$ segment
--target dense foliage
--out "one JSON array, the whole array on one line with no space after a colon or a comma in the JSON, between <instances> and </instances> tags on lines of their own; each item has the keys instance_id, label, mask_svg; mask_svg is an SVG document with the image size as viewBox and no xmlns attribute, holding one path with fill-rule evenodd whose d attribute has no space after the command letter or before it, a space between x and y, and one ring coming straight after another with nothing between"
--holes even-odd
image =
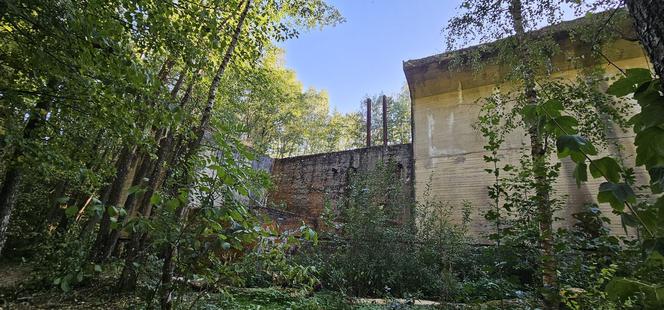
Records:
<instances>
[{"instance_id":1,"label":"dense foliage","mask_svg":"<svg viewBox=\"0 0 664 310\"><path fill-rule=\"evenodd\" d=\"M447 28L450 35L448 43L452 48L473 39L483 42L499 40L488 46L481 46L453 54L457 64L471 65L481 70L487 55L495 55L496 64L510 68L506 75L510 91L496 90L493 96L483 99L483 113L480 117L480 130L488 142L485 149L492 153L484 158L492 167L488 171L495 179L495 184L489 187L489 197L493 200L492 209L485 215L487 219L495 222L495 233L491 236L499 245L507 235L508 246L518 236L517 243L533 254L538 281L533 281L547 309L556 309L560 306L562 288L570 285L560 271L570 266L560 254L561 233L554 228L556 209L572 207L563 204L554 187L560 175L561 163L551 159L554 153L560 158L569 157L577 164L573 174L579 184L588 180L588 168L593 177L607 179L599 188L598 203L611 203L614 213L620 214L624 225L639 225L645 230L636 236L644 244L656 244L655 228L644 225L646 219L631 205L636 203L636 195L630 186L635 180L635 168L623 168L611 156L593 160L589 157L599 153L593 143L612 153L615 148L605 137L615 127L626 127L629 114L635 112L630 102L609 97L600 91L605 74L600 65L606 62L628 76L609 87L608 94L625 95L650 79L650 73L634 69L626 72L610 60L603 52L605 44L625 34L613 26L624 24L625 13L616 1L506 1L472 0L461 2L462 13L450 21ZM614 301L617 293L623 302L629 294L641 290L652 299L641 302L648 307L656 306L655 287L635 289L635 284L614 279L607 284L610 272L602 268L613 259L601 263L593 261L581 263L580 267L591 265ZM556 55L561 53L560 38L553 33L567 33L569 40L589 46L588 50L569 57L569 63L580 70L575 82L552 77L556 72ZM659 126L658 121L648 117L647 125L641 123L643 108L654 108L650 103L661 97L660 87L654 82L641 90L653 96L645 103L641 103L641 112L630 120L637 137L635 144L660 145L663 140L655 133L646 142L638 137L647 126ZM501 149L507 137L515 132L526 132L530 141L518 165L501 163ZM612 8L609 12L589 15L584 21L570 22L535 31L540 26L561 21L566 6L579 12L585 9ZM658 182L656 151L650 146L637 151L636 166L646 165L654 184ZM581 307L578 303L568 301L568 306ZM658 196L647 196L645 200L654 200ZM634 98L640 100L638 91ZM608 308L616 305L602 304Z\"/></svg>"},{"instance_id":2,"label":"dense foliage","mask_svg":"<svg viewBox=\"0 0 664 310\"><path fill-rule=\"evenodd\" d=\"M11 258L25 255L41 262L37 277L66 291L92 280L111 263L121 266L116 289L130 291L138 287L149 289L147 304L156 297L164 308L171 308L176 297L173 273L201 276L216 280L218 268L227 262L224 251L241 250L266 233L249 209L245 198L266 188L265 177L251 168L254 152L241 142L248 131L242 121L241 103L254 100L253 92L276 103L279 90L267 88L253 89L255 80L270 70L285 72L271 61L274 42L296 37L301 30L333 24L342 20L337 10L322 1L122 1L3 1L0 5L0 70L4 78L0 81L2 165L2 189L0 193L0 251Z\"/></svg>"},{"instance_id":3,"label":"dense foliage","mask_svg":"<svg viewBox=\"0 0 664 310\"><path fill-rule=\"evenodd\" d=\"M621 69L601 51L622 34L616 27L630 21L619 0L583 1L463 0L460 14L448 23L448 45L454 49L470 43L497 42L447 54L454 65L481 69L489 63L509 68L491 96L478 100L482 107L475 128L484 136L489 205L482 214L474 214L475 205L452 206L425 192L416 200L398 165L388 161L349 175L341 199L327 204L319 233L304 223L293 231L281 232L257 209L270 186L269 175L255 167L260 156L285 157L366 146L364 132L371 132L374 146L382 143L382 101L387 102L388 143L410 143L410 97L406 86L396 96L369 95L357 112L345 114L330 110L326 91L304 89L292 70L285 69L277 42L297 37L301 31L341 23L340 12L322 0L232 0L178 1L130 0L29 0L0 2L0 253L10 267L26 263L31 279L0 298L26 293L62 294L75 301L80 294L105 296L114 307L252 309L256 307L304 309L351 308L355 297L383 297L391 309L411 308L414 298L467 303L494 301L483 308L660 309L664 304L664 95L661 80L648 69ZM557 225L556 211L566 211L565 194L554 189L567 168L579 184L601 178L596 201L575 214L572 225ZM567 60L579 71L575 79L554 78L556 60L563 50L552 30L563 29L570 39L589 47ZM633 131L636 158L621 158L621 146L609 137L613 130ZM529 136L518 160L509 162L502 156L507 139L516 133ZM480 215L492 228L478 246L468 233L471 215ZM567 10L580 14L608 8L610 12L588 15L585 20L534 31L560 21ZM599 204L607 204L621 220L625 235L617 235ZM367 102L371 102L372 126L366 129ZM612 66L619 75L613 80L604 68Z\"/></svg>"},{"instance_id":4,"label":"dense foliage","mask_svg":"<svg viewBox=\"0 0 664 310\"><path fill-rule=\"evenodd\" d=\"M325 285L352 296L388 296L442 298L448 299L458 293L447 291L457 289L457 276L471 272L463 268L463 257L469 253L468 241L465 236L466 220L457 226L451 219L453 211L462 211L468 216L469 209L454 208L442 203L430 201L420 204L415 203L394 162L385 162L369 172L353 174L345 198L330 206L324 216L330 232L320 232L328 243L329 248L322 248L322 267Z\"/></svg>"}]
</instances>

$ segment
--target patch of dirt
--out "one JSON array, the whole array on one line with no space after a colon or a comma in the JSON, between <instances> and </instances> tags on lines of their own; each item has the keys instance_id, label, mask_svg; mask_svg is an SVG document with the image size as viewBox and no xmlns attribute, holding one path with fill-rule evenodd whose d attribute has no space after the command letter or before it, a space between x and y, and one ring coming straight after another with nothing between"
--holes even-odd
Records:
<instances>
[{"instance_id":1,"label":"patch of dirt","mask_svg":"<svg viewBox=\"0 0 664 310\"><path fill-rule=\"evenodd\" d=\"M437 306L442 304L440 302L425 300L419 300L399 299L399 298L391 300L387 299L365 298L358 298L354 301L359 304L368 304L383 305L387 305L395 302L401 304L413 305L428 306Z\"/></svg>"},{"instance_id":2,"label":"patch of dirt","mask_svg":"<svg viewBox=\"0 0 664 310\"><path fill-rule=\"evenodd\" d=\"M114 294L110 293L111 284L99 279L89 286L76 289L68 293L64 293L57 288L53 289L35 287L30 281L32 277L32 269L29 265L2 261L0 265L0 310L49 309L134 309L133 305L137 304L138 299L133 296Z\"/></svg>"},{"instance_id":3,"label":"patch of dirt","mask_svg":"<svg viewBox=\"0 0 664 310\"><path fill-rule=\"evenodd\" d=\"M108 298L112 296L94 296L96 295L83 296L76 294L70 296L66 296L59 292L40 292L33 294L19 297L14 300L6 301L0 305L0 310L9 309L27 310L30 309L83 309L87 310L98 309L132 309L136 303L132 297L124 296L117 296L114 298Z\"/></svg>"},{"instance_id":4,"label":"patch of dirt","mask_svg":"<svg viewBox=\"0 0 664 310\"><path fill-rule=\"evenodd\" d=\"M45 291L24 291L14 294L5 300L0 300L0 310L11 309L25 310L30 309L83 309L87 310L98 309L135 309L134 305L138 304L139 301L137 297L128 295L112 294L102 287L89 287L64 293L56 289Z\"/></svg>"},{"instance_id":5,"label":"patch of dirt","mask_svg":"<svg viewBox=\"0 0 664 310\"><path fill-rule=\"evenodd\" d=\"M30 267L24 264L8 262L2 262L0 265L0 293L5 291L19 286L19 285L28 281L30 277L31 269Z\"/></svg>"}]
</instances>

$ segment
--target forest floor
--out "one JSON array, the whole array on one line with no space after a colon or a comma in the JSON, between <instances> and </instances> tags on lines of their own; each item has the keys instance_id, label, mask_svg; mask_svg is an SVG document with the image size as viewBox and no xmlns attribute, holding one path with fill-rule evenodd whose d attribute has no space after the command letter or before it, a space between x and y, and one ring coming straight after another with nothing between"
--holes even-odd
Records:
<instances>
[{"instance_id":1,"label":"forest floor","mask_svg":"<svg viewBox=\"0 0 664 310\"><path fill-rule=\"evenodd\" d=\"M294 309L341 309L364 310L395 309L424 310L437 308L430 305L413 305L413 303L382 300L355 302L345 299L334 293L328 292L321 292L308 296L293 296L286 291L276 288L242 290L245 292L237 292L221 294L212 294L202 293L204 298L199 298L201 293L195 292L181 300L178 309L231 309L235 310ZM80 288L65 294L56 290L26 292L22 294L11 296L5 300L0 301L0 309L82 309L115 309L158 308L158 303L146 307L139 298L131 295L120 295L93 288Z\"/></svg>"},{"instance_id":2,"label":"forest floor","mask_svg":"<svg viewBox=\"0 0 664 310\"><path fill-rule=\"evenodd\" d=\"M9 309L125 309L136 303L136 299L131 296L120 296L111 294L108 290L108 286L101 283L95 285L74 290L67 294L55 289L50 290L34 288L32 284L32 269L29 264L12 261L0 261L0 310Z\"/></svg>"},{"instance_id":3,"label":"forest floor","mask_svg":"<svg viewBox=\"0 0 664 310\"><path fill-rule=\"evenodd\" d=\"M31 270L28 265L14 262L6 262L2 261L4 262L0 262L0 293L5 289L10 289L10 288L18 286L28 278Z\"/></svg>"},{"instance_id":4,"label":"forest floor","mask_svg":"<svg viewBox=\"0 0 664 310\"><path fill-rule=\"evenodd\" d=\"M364 310L393 309L415 310L438 309L499 309L498 304L490 303L472 305L468 304L441 304L437 302L395 299L356 299L346 298L337 293L326 291L309 294L303 294L294 290L278 288L240 288L228 287L222 292L193 291L185 292L179 302L178 309L231 309L236 310L303 309L341 309ZM151 305L145 305L144 300L133 294L119 294L113 290L113 277L104 277L77 287L66 293L57 288L49 289L33 285L31 281L32 268L26 263L1 261L0 266L0 310L16 309L20 310L27 309L115 309L158 308L156 297ZM510 301L506 309L521 308Z\"/></svg>"},{"instance_id":5,"label":"forest floor","mask_svg":"<svg viewBox=\"0 0 664 310\"><path fill-rule=\"evenodd\" d=\"M111 278L102 278L97 281L80 286L66 293L57 288L49 289L33 285L32 280L32 269L27 263L3 261L0 264L0 310L16 309L20 310L27 309L119 309L158 308L156 298L153 305L146 306L141 298L131 294L119 294L113 291L113 282ZM391 308L420 310L433 308L429 306L415 305L407 301L365 300L360 301L343 298L338 294L330 292L320 292L313 294L303 295L292 290L277 288L263 288L253 289L228 287L223 293L199 291L186 292L180 300L179 308L186 309L236 309L240 310L277 309L355 309L372 310Z\"/></svg>"}]
</instances>

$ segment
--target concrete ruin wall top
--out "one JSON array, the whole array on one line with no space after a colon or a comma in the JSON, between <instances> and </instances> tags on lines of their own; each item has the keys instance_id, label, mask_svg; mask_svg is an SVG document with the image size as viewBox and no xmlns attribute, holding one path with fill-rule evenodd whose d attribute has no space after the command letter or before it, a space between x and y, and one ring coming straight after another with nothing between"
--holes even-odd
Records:
<instances>
[{"instance_id":1,"label":"concrete ruin wall top","mask_svg":"<svg viewBox=\"0 0 664 310\"><path fill-rule=\"evenodd\" d=\"M384 147L378 146L338 152L301 156L274 160L272 170L273 189L269 194L268 200L272 203L278 205L272 211L271 217L279 223L282 229L298 228L303 220L308 224L316 228L320 227L320 216L323 211L326 200L333 203L344 193L349 181L349 173L365 171L374 167L378 162L393 160L397 165L398 172L408 188L412 189L412 163L411 144L403 144Z\"/></svg>"},{"instance_id":2,"label":"concrete ruin wall top","mask_svg":"<svg viewBox=\"0 0 664 310\"><path fill-rule=\"evenodd\" d=\"M478 236L493 230L482 217L489 205L486 187L492 183L492 179L484 169L489 167L482 158L487 154L483 147L486 141L472 125L477 122L480 106L479 99L489 96L494 92L505 70L495 65L486 65L481 72L473 72L469 69L455 70L450 69L451 55L443 54L421 59L404 62L404 68L411 94L412 102L414 181L416 197L420 198L427 183L431 180L431 195L437 199L460 205L465 201L470 202L474 209L471 232ZM563 160L560 176L555 188L556 194L566 200L565 206L557 215L565 219L557 225L569 225L574 222L572 214L580 211L583 203L594 203L600 180L591 180L578 188L572 176L574 164ZM621 39L609 45L604 52L614 62L622 68L648 67L647 59L638 43ZM516 164L528 143L528 138L522 130L511 135L504 144L500 154L504 163ZM624 149L610 149L600 156L620 153L627 163L634 164L633 132L625 132L617 129L607 135L620 143ZM563 56L554 59L555 77L568 78L572 82L579 71ZM612 220L611 228L614 233L622 232L619 218L611 213L609 205L601 205L602 212ZM584 50L563 37L560 39L564 55L574 55ZM618 72L611 66L602 63L608 76L613 76ZM647 182L642 171L637 171L638 182ZM509 88L510 84L500 84L502 89Z\"/></svg>"}]
</instances>

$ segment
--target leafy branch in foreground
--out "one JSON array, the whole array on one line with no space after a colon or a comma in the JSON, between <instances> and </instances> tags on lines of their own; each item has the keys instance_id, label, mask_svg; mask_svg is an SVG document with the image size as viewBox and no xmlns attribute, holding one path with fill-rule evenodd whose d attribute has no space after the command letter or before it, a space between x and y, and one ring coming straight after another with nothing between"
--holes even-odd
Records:
<instances>
[{"instance_id":1,"label":"leafy branch in foreground","mask_svg":"<svg viewBox=\"0 0 664 310\"><path fill-rule=\"evenodd\" d=\"M625 75L609 87L607 92L621 98L632 93L641 110L629 120L635 134L636 157L635 162L636 167L643 166L650 176L650 190L652 195L637 203L637 195L634 189L634 172L630 169L624 169L612 156L593 160L588 155L598 155L592 144L582 136L566 133L558 138L557 145L559 158L570 157L577 165L574 175L578 183L588 181L587 169L594 178L604 178L606 182L600 185L597 198L600 203L609 203L615 213L620 214L623 220L623 225L637 228L642 251L647 258L642 264L642 268L659 268L664 260L664 196L662 196L664 181L664 97L661 91L661 83L659 79L653 79L649 69L627 69ZM643 293L644 305L651 308L664 306L664 298L661 293L661 279L656 280L651 277L647 281L639 277L615 277L606 287L609 297L616 300L624 300ZM626 207L630 212L625 212Z\"/></svg>"}]
</instances>

